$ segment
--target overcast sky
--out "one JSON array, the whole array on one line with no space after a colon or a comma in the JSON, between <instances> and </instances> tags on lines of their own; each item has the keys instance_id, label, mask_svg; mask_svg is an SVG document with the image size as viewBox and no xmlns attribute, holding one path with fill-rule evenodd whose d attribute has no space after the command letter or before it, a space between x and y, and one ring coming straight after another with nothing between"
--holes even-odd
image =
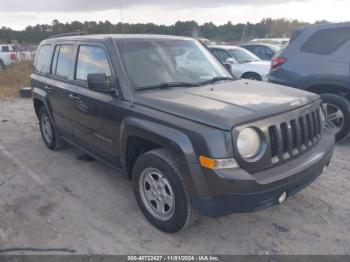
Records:
<instances>
[{"instance_id":1,"label":"overcast sky","mask_svg":"<svg viewBox=\"0 0 350 262\"><path fill-rule=\"evenodd\" d=\"M120 6L123 6L123 12L124 22L135 23L141 23L152 22L158 24L172 24L178 20L195 20L201 24L210 21L216 24L223 24L230 20L232 23L259 22L263 17L297 19L302 21L311 22L324 19L336 22L345 21L349 21L350 0L344 0L229 0L111 0L0 0L0 26L10 27L14 29L23 29L28 25L34 25L40 23L51 23L53 19L57 19L62 22L70 22L75 20L82 21L89 20L100 21L108 20L115 24L121 21Z\"/></svg>"}]
</instances>

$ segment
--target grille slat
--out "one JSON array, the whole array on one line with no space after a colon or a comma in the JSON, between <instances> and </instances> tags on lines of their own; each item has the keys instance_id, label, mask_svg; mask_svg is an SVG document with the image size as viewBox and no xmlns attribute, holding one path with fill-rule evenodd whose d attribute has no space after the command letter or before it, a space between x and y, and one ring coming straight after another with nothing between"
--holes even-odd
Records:
<instances>
[{"instance_id":1,"label":"grille slat","mask_svg":"<svg viewBox=\"0 0 350 262\"><path fill-rule=\"evenodd\" d=\"M282 140L282 153L286 153L288 150L288 128L286 123L282 123L280 126L281 130Z\"/></svg>"},{"instance_id":2,"label":"grille slat","mask_svg":"<svg viewBox=\"0 0 350 262\"><path fill-rule=\"evenodd\" d=\"M304 134L305 132L304 143L305 147L308 147L309 135L309 127L307 121L306 116L303 116L302 119L304 127Z\"/></svg>"},{"instance_id":3,"label":"grille slat","mask_svg":"<svg viewBox=\"0 0 350 262\"><path fill-rule=\"evenodd\" d=\"M305 145L306 141L306 138L305 125L302 117L299 117L298 121L299 121L300 134L301 144L301 148Z\"/></svg>"},{"instance_id":4,"label":"grille slat","mask_svg":"<svg viewBox=\"0 0 350 262\"><path fill-rule=\"evenodd\" d=\"M269 126L268 130L269 132L270 144L271 160L273 163L284 160L294 155L296 155L310 147L317 142L322 129L320 113L319 109L317 109L299 117L300 118L295 119L276 125Z\"/></svg>"},{"instance_id":5,"label":"grille slat","mask_svg":"<svg viewBox=\"0 0 350 262\"><path fill-rule=\"evenodd\" d=\"M314 110L311 114L312 121L313 125L313 133L314 141L317 137L318 135L318 124L316 118L316 116L317 112L315 111Z\"/></svg>"},{"instance_id":6,"label":"grille slat","mask_svg":"<svg viewBox=\"0 0 350 262\"><path fill-rule=\"evenodd\" d=\"M311 143L313 143L314 133L314 127L311 117L311 113L306 115L306 119L308 127L308 141Z\"/></svg>"},{"instance_id":7,"label":"grille slat","mask_svg":"<svg viewBox=\"0 0 350 262\"><path fill-rule=\"evenodd\" d=\"M279 125L276 129L277 133L276 131L277 137L277 147L278 151L277 154L279 159L282 159L283 157L283 141L282 132L280 127Z\"/></svg>"},{"instance_id":8,"label":"grille slat","mask_svg":"<svg viewBox=\"0 0 350 262\"><path fill-rule=\"evenodd\" d=\"M321 115L320 117L321 112L320 109L317 109L316 118L317 118L318 126L318 133L320 136L322 128L321 119Z\"/></svg>"}]
</instances>

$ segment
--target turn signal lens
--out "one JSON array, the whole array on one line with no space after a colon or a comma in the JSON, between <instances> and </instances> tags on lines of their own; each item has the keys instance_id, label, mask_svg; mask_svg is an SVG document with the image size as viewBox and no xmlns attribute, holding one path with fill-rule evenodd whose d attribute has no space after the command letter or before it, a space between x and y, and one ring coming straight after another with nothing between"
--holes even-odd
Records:
<instances>
[{"instance_id":1,"label":"turn signal lens","mask_svg":"<svg viewBox=\"0 0 350 262\"><path fill-rule=\"evenodd\" d=\"M223 169L234 168L238 168L239 166L235 160L235 159L232 158L228 159L213 159L208 157L202 156L200 156L199 159L201 166L211 169Z\"/></svg>"}]
</instances>

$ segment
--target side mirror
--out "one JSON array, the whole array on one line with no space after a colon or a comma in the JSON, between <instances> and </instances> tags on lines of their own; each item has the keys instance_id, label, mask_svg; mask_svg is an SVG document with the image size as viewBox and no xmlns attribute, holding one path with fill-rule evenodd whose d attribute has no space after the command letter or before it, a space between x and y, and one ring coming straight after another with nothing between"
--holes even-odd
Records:
<instances>
[{"instance_id":1,"label":"side mirror","mask_svg":"<svg viewBox=\"0 0 350 262\"><path fill-rule=\"evenodd\" d=\"M229 57L230 58L227 58L225 63L230 64L235 64L236 62L233 58Z\"/></svg>"},{"instance_id":2,"label":"side mirror","mask_svg":"<svg viewBox=\"0 0 350 262\"><path fill-rule=\"evenodd\" d=\"M115 92L115 90L112 85L112 82L107 80L106 74L102 73L91 73L87 75L88 88L91 90L108 93Z\"/></svg>"}]
</instances>

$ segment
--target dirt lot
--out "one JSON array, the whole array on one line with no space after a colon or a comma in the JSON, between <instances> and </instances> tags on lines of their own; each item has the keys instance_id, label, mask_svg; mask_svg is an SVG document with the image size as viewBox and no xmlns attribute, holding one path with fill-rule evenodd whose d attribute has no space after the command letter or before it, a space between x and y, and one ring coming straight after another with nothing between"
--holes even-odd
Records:
<instances>
[{"instance_id":1,"label":"dirt lot","mask_svg":"<svg viewBox=\"0 0 350 262\"><path fill-rule=\"evenodd\" d=\"M201 218L196 225L181 233L170 235L162 233L155 229L146 221L136 205L129 182L99 162L87 162L76 159L80 154L77 150L70 148L57 152L48 151L41 140L37 122L32 109L31 100L0 100L0 247L40 247L73 248L80 254L206 254L210 253L221 254L350 254L350 141L337 145L335 155L327 172L309 187L282 205L256 213L244 214L236 214L216 219L210 218Z\"/></svg>"}]
</instances>

